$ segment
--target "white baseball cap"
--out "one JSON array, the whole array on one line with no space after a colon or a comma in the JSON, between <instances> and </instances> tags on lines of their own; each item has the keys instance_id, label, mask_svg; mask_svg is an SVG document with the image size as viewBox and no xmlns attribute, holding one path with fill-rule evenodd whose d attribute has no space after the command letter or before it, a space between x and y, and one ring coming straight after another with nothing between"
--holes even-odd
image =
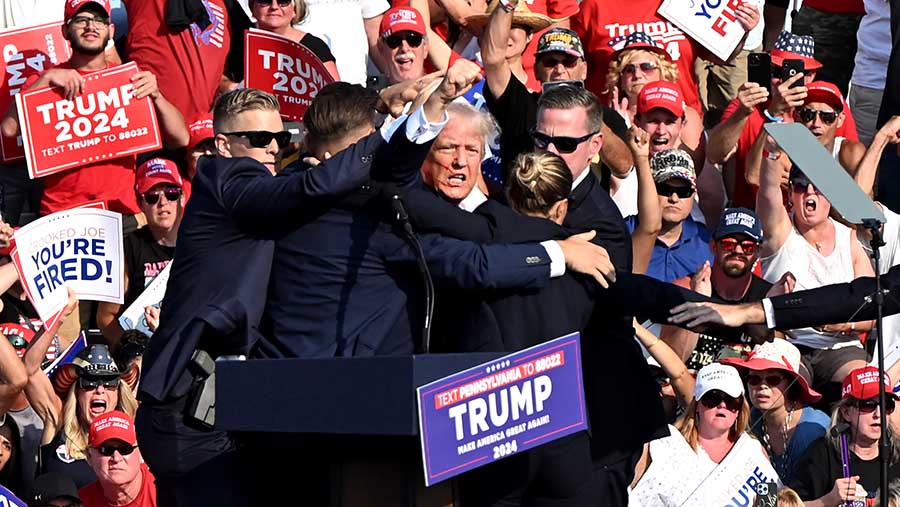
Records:
<instances>
[{"instance_id":1,"label":"white baseball cap","mask_svg":"<svg viewBox=\"0 0 900 507\"><path fill-rule=\"evenodd\" d=\"M695 400L699 400L710 391L714 390L718 390L734 398L738 398L744 394L744 388L742 380L737 369L731 366L718 363L712 363L702 368L698 373L694 390L694 396Z\"/></svg>"}]
</instances>

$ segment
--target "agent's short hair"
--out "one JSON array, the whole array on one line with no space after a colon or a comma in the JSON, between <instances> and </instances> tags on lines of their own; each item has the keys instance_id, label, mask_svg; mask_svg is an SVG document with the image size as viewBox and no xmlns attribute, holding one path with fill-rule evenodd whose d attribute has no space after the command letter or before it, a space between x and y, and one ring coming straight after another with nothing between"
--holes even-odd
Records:
<instances>
[{"instance_id":1,"label":"agent's short hair","mask_svg":"<svg viewBox=\"0 0 900 507\"><path fill-rule=\"evenodd\" d=\"M375 126L376 107L380 99L375 91L365 88L358 84L352 84L345 82L336 82L327 85L321 89L304 115L304 125L310 140L319 143L325 143L340 140L349 133L364 127L371 128Z\"/></svg>"},{"instance_id":2,"label":"agent's short hair","mask_svg":"<svg viewBox=\"0 0 900 507\"><path fill-rule=\"evenodd\" d=\"M600 103L597 97L591 92L580 87L563 85L555 87L542 94L538 101L538 107L539 111L545 109L563 109L561 110L573 109L581 107L585 108L587 115L587 128L589 132L599 132L603 122L603 111Z\"/></svg>"},{"instance_id":3,"label":"agent's short hair","mask_svg":"<svg viewBox=\"0 0 900 507\"><path fill-rule=\"evenodd\" d=\"M256 89L244 88L231 91L222 95L216 100L213 111L213 122L214 132L218 134L225 130L224 125L235 116L244 112L253 110L276 111L280 110L277 98L272 94Z\"/></svg>"}]
</instances>

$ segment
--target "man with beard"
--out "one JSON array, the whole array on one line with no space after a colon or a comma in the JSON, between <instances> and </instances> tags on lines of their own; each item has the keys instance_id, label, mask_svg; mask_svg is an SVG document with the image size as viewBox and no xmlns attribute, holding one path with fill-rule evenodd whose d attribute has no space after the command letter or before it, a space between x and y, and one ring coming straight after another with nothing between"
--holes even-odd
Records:
<instances>
[{"instance_id":1,"label":"man with beard","mask_svg":"<svg viewBox=\"0 0 900 507\"><path fill-rule=\"evenodd\" d=\"M92 202L104 201L108 209L124 214L123 224L126 231L134 230L137 222L133 215L140 212L133 189L136 158L130 155L87 164L44 177L44 192L40 208L41 216ZM48 86L60 87L66 99L73 100L86 90L84 75L112 67L104 51L116 28L110 21L110 0L72 0L65 3L63 31L72 48L72 58L26 81L24 89L35 89ZM150 97L155 107L164 142L174 148L187 146L189 135L183 116L159 91L156 76L146 70L132 75L133 97L139 99ZM20 128L16 106L14 102L2 120L2 134L10 138L18 135Z\"/></svg>"},{"instance_id":2,"label":"man with beard","mask_svg":"<svg viewBox=\"0 0 900 507\"><path fill-rule=\"evenodd\" d=\"M771 283L753 274L752 269L759 257L759 248L763 239L763 232L759 218L753 211L745 208L731 208L724 213L713 236L712 249L715 262L711 266L705 263L692 279L692 289L717 300L740 303L762 299L772 287ZM686 362L689 369L696 371L722 357L730 357L751 351L750 338L743 328L714 328L698 334L684 329L678 329L664 339Z\"/></svg>"}]
</instances>

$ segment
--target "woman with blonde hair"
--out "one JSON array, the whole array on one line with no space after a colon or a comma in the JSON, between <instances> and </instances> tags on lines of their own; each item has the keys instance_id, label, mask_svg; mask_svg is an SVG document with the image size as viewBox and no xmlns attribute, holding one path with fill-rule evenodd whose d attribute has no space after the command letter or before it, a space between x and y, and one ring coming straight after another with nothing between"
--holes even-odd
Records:
<instances>
[{"instance_id":1,"label":"woman with blonde hair","mask_svg":"<svg viewBox=\"0 0 900 507\"><path fill-rule=\"evenodd\" d=\"M81 351L72 363L63 365L54 373L52 382L40 367L55 332L54 328L35 337L24 358L26 368L29 378L25 391L29 402L44 424L40 453L40 466L42 472L54 471L64 473L73 479L79 488L97 479L95 474L85 459L90 424L96 417L113 410L120 410L134 416L138 404L132 389L138 378L137 368L121 373L110 355L106 345L93 345ZM72 292L66 312L71 313L78 306Z\"/></svg>"},{"instance_id":2,"label":"woman with blonde hair","mask_svg":"<svg viewBox=\"0 0 900 507\"><path fill-rule=\"evenodd\" d=\"M305 0L249 0L249 7L259 29L272 32L290 39L306 47L316 55L325 65L329 72L336 81L340 80L335 58L325 41L311 34L295 28L294 25L302 22L307 16L308 10Z\"/></svg>"}]
</instances>

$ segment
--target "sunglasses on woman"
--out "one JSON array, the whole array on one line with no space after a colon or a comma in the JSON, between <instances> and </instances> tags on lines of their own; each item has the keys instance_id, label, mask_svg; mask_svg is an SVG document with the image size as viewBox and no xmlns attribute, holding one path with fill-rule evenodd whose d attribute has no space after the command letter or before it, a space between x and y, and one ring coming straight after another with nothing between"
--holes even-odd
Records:
<instances>
[{"instance_id":1,"label":"sunglasses on woman","mask_svg":"<svg viewBox=\"0 0 900 507\"><path fill-rule=\"evenodd\" d=\"M770 387L778 386L787 378L782 375L775 374L763 376L750 374L747 378L748 385L753 386L757 386L763 383Z\"/></svg>"},{"instance_id":2,"label":"sunglasses on woman","mask_svg":"<svg viewBox=\"0 0 900 507\"><path fill-rule=\"evenodd\" d=\"M690 186L676 186L664 183L656 183L657 194L661 196L668 197L674 194L681 199L689 198L694 195L694 189Z\"/></svg>"},{"instance_id":3,"label":"sunglasses on woman","mask_svg":"<svg viewBox=\"0 0 900 507\"><path fill-rule=\"evenodd\" d=\"M102 455L108 457L113 456L114 452L119 452L120 455L125 456L129 455L138 447L135 445L102 444L95 449Z\"/></svg>"},{"instance_id":4,"label":"sunglasses on woman","mask_svg":"<svg viewBox=\"0 0 900 507\"><path fill-rule=\"evenodd\" d=\"M712 390L701 397L700 402L704 407L712 409L717 407L724 401L727 409L734 412L740 410L743 401L741 397L737 398L734 398L718 390Z\"/></svg>"},{"instance_id":5,"label":"sunglasses on woman","mask_svg":"<svg viewBox=\"0 0 900 507\"><path fill-rule=\"evenodd\" d=\"M634 74L638 68L645 74L651 72L659 67L658 63L652 62L644 62L636 64L628 64L623 67L622 72L624 74Z\"/></svg>"},{"instance_id":6,"label":"sunglasses on woman","mask_svg":"<svg viewBox=\"0 0 900 507\"><path fill-rule=\"evenodd\" d=\"M423 35L414 33L408 33L404 34L395 34L384 38L385 44L391 49L397 49L402 43L405 40L410 47L415 48L419 47L422 43L424 38Z\"/></svg>"},{"instance_id":7,"label":"sunglasses on woman","mask_svg":"<svg viewBox=\"0 0 900 507\"><path fill-rule=\"evenodd\" d=\"M556 136L551 136L537 131L535 127L532 127L529 132L534 141L535 147L542 150L547 149L551 143L557 148L558 152L566 154L574 152L580 144L588 140L599 132L593 132L580 137Z\"/></svg>"},{"instance_id":8,"label":"sunglasses on woman","mask_svg":"<svg viewBox=\"0 0 900 507\"><path fill-rule=\"evenodd\" d=\"M872 398L861 400L854 398L849 398L847 404L849 406L857 408L862 413L871 413L878 409L879 403L877 398ZM886 414L890 415L894 412L896 403L893 398L887 397L885 407Z\"/></svg>"},{"instance_id":9,"label":"sunglasses on woman","mask_svg":"<svg viewBox=\"0 0 900 507\"><path fill-rule=\"evenodd\" d=\"M81 389L86 390L95 390L101 385L108 390L118 390L119 380L118 378L102 378L82 376L78 380L77 386Z\"/></svg>"},{"instance_id":10,"label":"sunglasses on woman","mask_svg":"<svg viewBox=\"0 0 900 507\"><path fill-rule=\"evenodd\" d=\"M164 195L167 201L172 202L177 201L182 196L182 190L179 188L174 187L161 190L141 194L141 198L149 205L155 205L160 201L160 197Z\"/></svg>"},{"instance_id":11,"label":"sunglasses on woman","mask_svg":"<svg viewBox=\"0 0 900 507\"><path fill-rule=\"evenodd\" d=\"M811 108L804 108L798 111L798 116L803 123L810 123L814 121L817 115L825 125L831 125L835 122L838 116L838 113L834 111L819 110Z\"/></svg>"},{"instance_id":12,"label":"sunglasses on woman","mask_svg":"<svg viewBox=\"0 0 900 507\"><path fill-rule=\"evenodd\" d=\"M292 135L290 131L273 132L269 131L257 130L259 131L244 131L226 132L221 134L228 136L234 136L246 138L251 146L257 148L267 148L274 139L277 144L279 149L283 149L289 145Z\"/></svg>"},{"instance_id":13,"label":"sunglasses on woman","mask_svg":"<svg viewBox=\"0 0 900 507\"><path fill-rule=\"evenodd\" d=\"M725 254L732 254L739 245L744 255L753 256L756 252L759 244L751 240L745 240L741 241L735 238L726 237L718 240L720 247ZM750 378L755 377L751 375Z\"/></svg>"},{"instance_id":14,"label":"sunglasses on woman","mask_svg":"<svg viewBox=\"0 0 900 507\"><path fill-rule=\"evenodd\" d=\"M251 0L250 3L255 4L261 6L268 6L274 3L281 7L287 7L292 4L293 0Z\"/></svg>"}]
</instances>

